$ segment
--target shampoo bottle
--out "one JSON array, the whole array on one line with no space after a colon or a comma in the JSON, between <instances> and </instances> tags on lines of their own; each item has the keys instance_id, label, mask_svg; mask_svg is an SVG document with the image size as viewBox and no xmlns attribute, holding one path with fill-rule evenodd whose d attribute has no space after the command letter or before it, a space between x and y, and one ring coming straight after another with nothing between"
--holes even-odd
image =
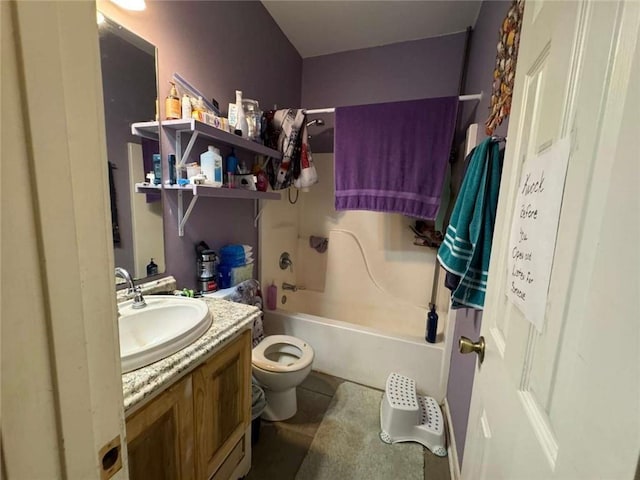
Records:
<instances>
[{"instance_id":1,"label":"shampoo bottle","mask_svg":"<svg viewBox=\"0 0 640 480\"><path fill-rule=\"evenodd\" d=\"M166 99L165 104L165 111L166 119L170 120L173 119L180 119L181 113L180 99L177 92L175 84L176 83L170 82L171 86L169 94Z\"/></svg>"},{"instance_id":2,"label":"shampoo bottle","mask_svg":"<svg viewBox=\"0 0 640 480\"><path fill-rule=\"evenodd\" d=\"M156 185L160 185L161 183L162 175L162 171L161 158L160 154L153 154L152 159L153 157L154 179L154 184Z\"/></svg>"},{"instance_id":3,"label":"shampoo bottle","mask_svg":"<svg viewBox=\"0 0 640 480\"><path fill-rule=\"evenodd\" d=\"M275 310L277 307L277 287L272 280L271 286L270 284L267 288L267 308L270 310Z\"/></svg>"},{"instance_id":4,"label":"shampoo bottle","mask_svg":"<svg viewBox=\"0 0 640 480\"><path fill-rule=\"evenodd\" d=\"M169 154L168 157L169 180L169 184L173 185L177 183L176 172L176 158L174 154Z\"/></svg>"}]
</instances>

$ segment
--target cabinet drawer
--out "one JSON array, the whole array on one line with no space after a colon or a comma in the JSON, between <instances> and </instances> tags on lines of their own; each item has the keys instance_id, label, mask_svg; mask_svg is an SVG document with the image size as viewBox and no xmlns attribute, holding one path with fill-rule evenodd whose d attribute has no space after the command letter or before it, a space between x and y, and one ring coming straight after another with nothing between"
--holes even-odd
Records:
<instances>
[{"instance_id":1,"label":"cabinet drawer","mask_svg":"<svg viewBox=\"0 0 640 480\"><path fill-rule=\"evenodd\" d=\"M245 444L244 436L236 445L217 471L211 478L211 480L228 480L236 467L244 458L245 452L244 446Z\"/></svg>"}]
</instances>

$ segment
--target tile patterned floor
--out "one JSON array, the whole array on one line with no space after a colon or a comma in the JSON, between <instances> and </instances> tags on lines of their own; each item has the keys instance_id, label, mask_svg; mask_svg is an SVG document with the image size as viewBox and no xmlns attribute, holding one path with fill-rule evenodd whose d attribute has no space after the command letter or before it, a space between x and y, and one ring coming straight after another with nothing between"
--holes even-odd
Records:
<instances>
[{"instance_id":1,"label":"tile patterned floor","mask_svg":"<svg viewBox=\"0 0 640 480\"><path fill-rule=\"evenodd\" d=\"M259 442L253 446L251 471L244 479L249 480L293 480L308 450L325 413L338 386L342 383L341 379L313 371L298 389L298 411L293 418L280 422L261 421ZM438 457L425 449L424 480L450 480L448 459Z\"/></svg>"}]
</instances>

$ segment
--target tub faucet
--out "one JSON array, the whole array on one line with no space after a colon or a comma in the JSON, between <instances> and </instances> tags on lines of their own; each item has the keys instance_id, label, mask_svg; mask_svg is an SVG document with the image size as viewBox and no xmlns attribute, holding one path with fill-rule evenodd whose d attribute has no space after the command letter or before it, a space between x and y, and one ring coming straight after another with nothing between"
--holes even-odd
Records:
<instances>
[{"instance_id":1,"label":"tub faucet","mask_svg":"<svg viewBox=\"0 0 640 480\"><path fill-rule=\"evenodd\" d=\"M127 270L121 267L115 267L115 276L123 278L128 284L128 294L134 293L134 297L132 307L134 309L140 309L146 307L146 302L143 297L140 287L135 286L131 277Z\"/></svg>"},{"instance_id":2,"label":"tub faucet","mask_svg":"<svg viewBox=\"0 0 640 480\"><path fill-rule=\"evenodd\" d=\"M283 290L289 290L295 292L299 290L304 290L304 287L299 287L296 285L283 282L282 287Z\"/></svg>"}]
</instances>

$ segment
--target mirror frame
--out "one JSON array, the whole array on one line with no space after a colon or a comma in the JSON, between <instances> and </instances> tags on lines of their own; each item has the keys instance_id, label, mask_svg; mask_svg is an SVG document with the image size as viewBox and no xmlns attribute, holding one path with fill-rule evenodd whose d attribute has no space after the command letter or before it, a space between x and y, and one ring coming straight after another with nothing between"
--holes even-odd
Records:
<instances>
[{"instance_id":1,"label":"mirror frame","mask_svg":"<svg viewBox=\"0 0 640 480\"><path fill-rule=\"evenodd\" d=\"M115 192L116 212L121 212L128 208L128 215L118 215L117 219L120 232L126 234L121 238L127 244L121 247L113 245L115 265L127 269L135 280L148 279L163 275L166 271L166 254L164 232L164 194L161 188L158 193L159 197L156 201L139 193L131 193L134 181L131 174L132 165L140 165L136 162L131 165L129 157L137 154L135 149L130 149L129 144L133 143L141 145L140 156L152 157L144 146L145 140L131 134L131 123L154 120L154 109L157 121L157 101L159 93L158 70L158 50L155 45L119 24L102 13L98 12L99 19L105 19L98 22L105 119L105 134L110 175L116 176L118 171L124 172L125 179L121 178L110 182L111 191ZM119 122L117 133L110 132L110 112L114 111L119 97L105 92L104 48L102 43L104 34L111 34L152 57L154 62L153 72L155 89L154 102L150 109L152 118L125 118ZM160 239L152 248L151 252L160 250L161 254L140 253L146 260L141 258L136 261L136 241L135 236L152 229L154 234L151 238ZM145 174L154 169L150 158L144 162L141 175L138 167L134 177L137 184L146 181ZM150 276L146 274L147 263L151 257L158 266L158 274ZM135 227L134 207L138 213L138 221L146 219L148 227L144 229ZM160 122L158 132L158 152L163 159ZM125 121L128 132L122 132ZM115 172L111 165L117 163ZM122 222L123 216L126 220L126 225ZM158 224L159 216L159 229L153 226ZM113 161L113 157L120 160L117 162ZM117 250L123 248L122 253Z\"/></svg>"}]
</instances>

